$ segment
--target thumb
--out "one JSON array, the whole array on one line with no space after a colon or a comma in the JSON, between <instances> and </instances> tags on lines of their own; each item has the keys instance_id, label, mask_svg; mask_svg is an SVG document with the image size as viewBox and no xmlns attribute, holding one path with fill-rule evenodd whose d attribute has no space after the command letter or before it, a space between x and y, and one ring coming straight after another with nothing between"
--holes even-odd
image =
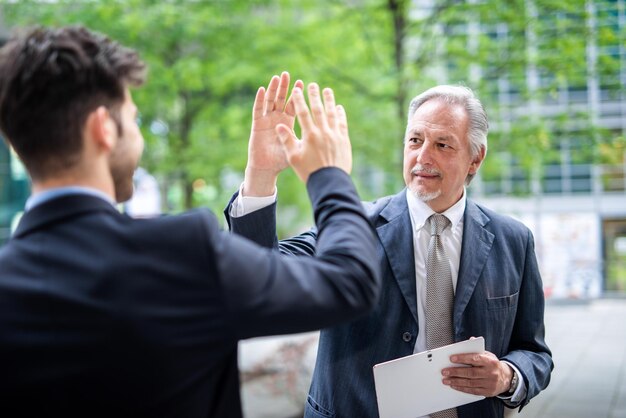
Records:
<instances>
[{"instance_id":1,"label":"thumb","mask_svg":"<svg viewBox=\"0 0 626 418\"><path fill-rule=\"evenodd\" d=\"M288 159L290 160L292 155L296 152L297 142L296 136L293 131L283 124L279 124L276 128L276 132L283 146L283 148Z\"/></svg>"}]
</instances>

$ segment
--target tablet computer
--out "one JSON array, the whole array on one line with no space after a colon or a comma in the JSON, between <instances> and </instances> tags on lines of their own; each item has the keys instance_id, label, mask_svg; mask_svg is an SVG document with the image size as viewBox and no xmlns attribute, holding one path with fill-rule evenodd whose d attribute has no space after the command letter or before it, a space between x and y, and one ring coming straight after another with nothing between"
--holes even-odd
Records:
<instances>
[{"instance_id":1,"label":"tablet computer","mask_svg":"<svg viewBox=\"0 0 626 418\"><path fill-rule=\"evenodd\" d=\"M443 384L441 370L447 367L456 366L449 359L452 354L473 353L484 353L484 339L479 337L430 350L382 363L373 366L375 385L380 418L415 418L445 409L451 408L484 399L484 396L474 395L461 392Z\"/></svg>"}]
</instances>

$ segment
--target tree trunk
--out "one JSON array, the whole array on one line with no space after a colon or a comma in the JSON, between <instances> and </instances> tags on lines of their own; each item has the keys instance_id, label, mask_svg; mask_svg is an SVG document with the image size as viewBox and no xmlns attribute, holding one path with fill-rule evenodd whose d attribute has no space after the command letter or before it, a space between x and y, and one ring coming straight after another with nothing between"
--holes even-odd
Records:
<instances>
[{"instance_id":1,"label":"tree trunk","mask_svg":"<svg viewBox=\"0 0 626 418\"><path fill-rule=\"evenodd\" d=\"M406 82L404 74L405 56L404 48L405 48L406 23L407 15L407 0L388 0L388 8L392 17L394 33L394 60L397 77L397 84L395 97L396 101L397 115L401 126L405 125L406 109L405 111L406 89Z\"/></svg>"},{"instance_id":2,"label":"tree trunk","mask_svg":"<svg viewBox=\"0 0 626 418\"><path fill-rule=\"evenodd\" d=\"M182 92L181 97L183 104L183 114L181 120L180 128L181 150L186 156L190 145L190 133L193 121L194 113L191 109L190 96L187 92ZM183 163L180 169L182 173L181 179L183 188L183 206L185 210L191 209L193 206L193 187L192 185L193 179L190 178L190 174L186 168L186 159L183 159Z\"/></svg>"}]
</instances>

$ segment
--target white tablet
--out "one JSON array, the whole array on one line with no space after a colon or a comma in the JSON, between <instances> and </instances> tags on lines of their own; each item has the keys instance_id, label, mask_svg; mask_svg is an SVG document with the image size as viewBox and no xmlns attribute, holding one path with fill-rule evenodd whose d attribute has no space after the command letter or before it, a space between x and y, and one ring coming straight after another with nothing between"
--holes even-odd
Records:
<instances>
[{"instance_id":1,"label":"white tablet","mask_svg":"<svg viewBox=\"0 0 626 418\"><path fill-rule=\"evenodd\" d=\"M373 366L373 370L380 418L415 418L445 409L462 405L484 399L484 396L469 394L455 390L443 384L441 370L454 365L449 359L452 354L475 353L484 353L484 339L479 337L378 364Z\"/></svg>"}]
</instances>

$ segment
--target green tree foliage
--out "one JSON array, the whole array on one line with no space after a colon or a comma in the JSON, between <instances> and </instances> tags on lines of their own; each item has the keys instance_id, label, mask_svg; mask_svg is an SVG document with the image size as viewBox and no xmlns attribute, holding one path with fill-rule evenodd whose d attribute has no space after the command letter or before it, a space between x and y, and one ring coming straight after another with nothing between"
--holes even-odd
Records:
<instances>
[{"instance_id":1,"label":"green tree foliage","mask_svg":"<svg viewBox=\"0 0 626 418\"><path fill-rule=\"evenodd\" d=\"M331 86L336 90L336 98L348 109L356 158L365 173L369 165L392 160L398 162L397 152L386 144L400 141L399 125L392 113L389 86L393 84L394 75L388 73L386 43L379 40L385 36L384 12L369 6L346 7L336 2L294 1L159 1L145 0L113 1L71 1L47 2L25 1L1 4L5 22L9 26L80 24L107 34L117 40L138 50L150 69L147 85L133 93L141 113L142 128L147 144L142 164L159 178L169 196L170 209L174 211L202 204L219 211L232 191L238 186L245 164L252 102L257 88L267 83L271 76L287 69L296 78ZM280 178L281 202L285 224L310 223L310 212L305 190L293 174L287 173Z\"/></svg>"},{"instance_id":2,"label":"green tree foliage","mask_svg":"<svg viewBox=\"0 0 626 418\"><path fill-rule=\"evenodd\" d=\"M241 180L246 157L252 103L257 87L266 84L271 76L287 69L293 77L334 88L337 100L347 108L355 161L355 179L364 200L394 192L402 188L401 161L406 108L411 97L442 80L474 87L486 105L494 128L490 137L490 154L483 168L483 176L498 176L512 158L530 169L553 159L568 118L581 120L581 149L601 150L580 158L586 161L600 161L624 141L594 127L593 118L577 109L548 117L532 110L532 106L587 85L587 40L592 39L604 48L624 48L624 35L610 25L588 26L589 0L435 1L429 9L408 0L260 0L250 1L138 0L42 1L26 0L0 3L6 26L83 24L137 49L150 67L147 85L133 94L141 112L142 130L148 144L142 165L157 176L169 195L170 211L204 204L219 212ZM280 224L292 230L310 224L310 213L305 191L291 171L280 177ZM620 63L605 53L590 67L615 94L624 94L619 78ZM497 100L503 85L517 92L517 101L504 106ZM529 70L537 73L541 82L536 86L528 83ZM604 9L605 1L597 1L597 16L613 13Z\"/></svg>"}]
</instances>

